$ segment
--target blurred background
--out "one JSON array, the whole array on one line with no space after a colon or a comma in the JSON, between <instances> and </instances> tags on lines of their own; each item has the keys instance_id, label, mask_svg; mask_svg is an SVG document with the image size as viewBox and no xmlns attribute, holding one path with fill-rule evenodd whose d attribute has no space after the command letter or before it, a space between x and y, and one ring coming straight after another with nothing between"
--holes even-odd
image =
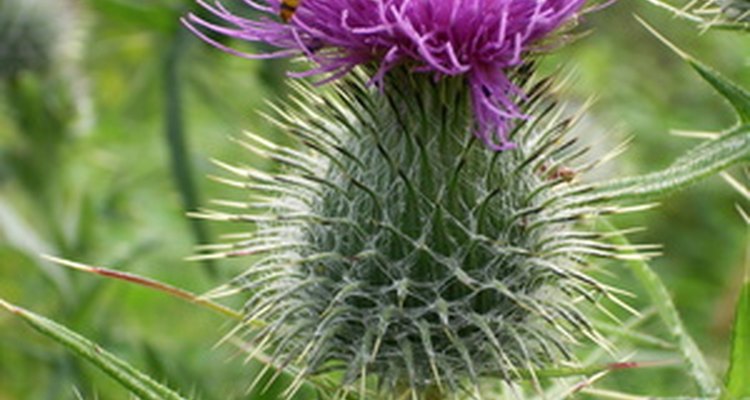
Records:
<instances>
[{"instance_id":1,"label":"blurred background","mask_svg":"<svg viewBox=\"0 0 750 400\"><path fill-rule=\"evenodd\" d=\"M213 347L233 325L221 318L156 292L66 270L41 260L42 253L146 275L197 292L205 292L242 270L248 260L202 263L185 261L197 243L209 243L220 234L242 232L246 227L227 224L208 225L186 218L186 212L221 198L240 199L247 196L207 179L217 171L210 159L238 161L264 169L276 168L229 141L246 129L280 142L286 140L259 113L271 111L266 102L283 102L286 96L284 72L297 66L281 61L248 61L229 56L200 42L179 24L180 17L197 8L191 0L0 0L0 296L73 328L161 380L197 399L262 398L246 391L258 370L228 345ZM722 130L734 123L730 110L684 62L643 28L633 16L638 14L685 50L750 88L750 41L738 34L701 31L641 1L627 0L585 18L589 34L545 60L544 69L560 66L571 78L566 100L580 105L593 96L596 100L579 132L589 140L610 145L632 136L630 150L599 173L608 176L646 172L664 166L698 140L670 135L670 130ZM734 206L743 199L718 177L668 199L657 209L615 221L618 225L648 227L632 238L639 243L662 243L664 255L651 264L667 284L688 327L718 373L724 371L732 314L747 250L747 231ZM0 399L122 399L129 395L107 377L3 311L0 315ZM681 385L668 374L650 377L649 388L631 388L630 392L672 392Z\"/></svg>"}]
</instances>

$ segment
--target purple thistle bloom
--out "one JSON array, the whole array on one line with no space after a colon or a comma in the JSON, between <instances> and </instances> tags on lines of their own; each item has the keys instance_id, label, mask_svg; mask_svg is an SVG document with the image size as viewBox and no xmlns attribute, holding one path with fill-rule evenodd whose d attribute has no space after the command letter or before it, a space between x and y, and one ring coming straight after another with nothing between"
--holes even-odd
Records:
<instances>
[{"instance_id":1,"label":"purple thistle bloom","mask_svg":"<svg viewBox=\"0 0 750 400\"><path fill-rule=\"evenodd\" d=\"M196 34L208 42L230 53L253 59L285 57L303 55L314 61L317 65L307 71L289 74L294 77L324 76L322 83L340 78L359 65L375 62L379 67L371 81L378 86L387 72L396 66L405 64L417 72L432 73L438 79L445 76L465 75L470 88L473 107L477 123L476 135L492 149L503 150L515 147L507 138L510 122L524 117L512 99L523 95L504 72L522 64L524 53L579 12L586 0L302 0L288 23L283 22L279 15L282 8L282 0L243 0L248 6L273 16L254 20L239 17L217 2L213 6L198 0L201 5L226 24L218 25L190 14L185 22ZM198 27L241 40L267 43L280 50L264 54L247 54L227 47L206 36Z\"/></svg>"}]
</instances>

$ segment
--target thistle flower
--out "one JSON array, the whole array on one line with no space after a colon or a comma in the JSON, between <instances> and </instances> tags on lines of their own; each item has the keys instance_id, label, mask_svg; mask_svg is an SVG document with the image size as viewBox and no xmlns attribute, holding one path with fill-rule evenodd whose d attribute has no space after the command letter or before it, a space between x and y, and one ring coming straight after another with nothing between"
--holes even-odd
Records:
<instances>
[{"instance_id":1,"label":"thistle flower","mask_svg":"<svg viewBox=\"0 0 750 400\"><path fill-rule=\"evenodd\" d=\"M381 93L366 84L370 77L358 70L333 84L333 90L320 93L298 83L292 107L279 111L278 126L303 145L304 150L278 145L251 133L238 143L257 155L282 163L282 171L274 175L236 163L216 162L234 176L218 178L219 182L251 191L252 201L217 201L224 210L204 210L199 217L254 225L249 233L230 236L234 240L210 246L195 259L257 256L245 273L211 294L216 297L246 293L246 319L266 326L246 332L250 347L266 353L271 365L282 368L291 364L300 372L286 395L291 396L304 379L332 372L341 390L379 391L381 398L443 399L458 398L467 390L476 398L484 396L477 387L488 378L510 382L535 375L535 371L573 358L571 346L581 340L600 340L583 310L600 295L611 297L611 291L588 276L590 257L618 257L619 249L576 222L587 217L618 212L618 208L581 200L569 182L595 165L578 160L584 152L567 135L576 118L563 118L550 94L551 80L531 79L531 67L518 70L510 79L528 93L518 108L531 117L518 124L510 137L518 146L514 151L492 152L470 135L473 123L471 95L459 77L433 81L430 77L397 67L385 77Z\"/></svg>"},{"instance_id":2,"label":"thistle flower","mask_svg":"<svg viewBox=\"0 0 750 400\"><path fill-rule=\"evenodd\" d=\"M198 259L254 255L259 257L246 272L212 295L247 294L246 319L265 325L246 333L252 347L267 354L271 366L294 365L299 373L286 394L291 397L305 378L333 372L341 395L356 386L363 396L373 390L388 398L437 399L458 397L467 391L481 398L479 387L486 377L511 382L572 357L571 346L583 338L602 343L581 307L601 295L612 298L611 291L584 273L590 256L618 257L620 249L602 242L603 237L577 226L580 219L620 210L581 198L569 182L595 165L578 161L583 152L567 134L575 119L562 117L551 94L553 79L537 79L524 55L579 11L583 1L541 0L307 0L259 4L246 0L253 8L271 14L282 13L288 24L276 17L250 21L235 15L218 3L203 6L232 27L220 26L191 15L186 22L200 36L227 51L253 58L305 55L317 65L297 77L322 75L334 88L319 94L304 84L296 84L295 106L279 111L278 124L307 149L303 150L277 145L251 133L239 144L284 165L283 171L275 175L231 163L217 163L238 178L218 180L252 191L252 202L221 201L217 203L240 212L206 210L198 215L213 220L252 223L255 228L235 241L210 246ZM244 40L270 43L280 50L262 55L245 55L211 40L199 27ZM499 151L515 146L514 151L488 152L485 144Z\"/></svg>"},{"instance_id":3,"label":"thistle flower","mask_svg":"<svg viewBox=\"0 0 750 400\"><path fill-rule=\"evenodd\" d=\"M526 53L540 47L543 40L578 13L586 0L374 0L304 0L294 9L287 6L283 11L290 20L285 24L279 16L283 8L281 0L245 1L252 8L270 15L258 20L245 19L232 13L218 2L213 6L199 0L202 5L225 24L220 26L190 14L185 22L203 39L229 52L251 58L285 57L303 54L317 65L308 71L290 74L295 77L322 76L322 83L338 79L360 65L375 64L376 70L370 78L371 83L382 85L383 77L396 66L406 65L413 71L431 74L436 79L452 76L463 76L470 89L476 125L474 132L484 143L497 151L514 147L507 137L512 121L526 117L515 103L524 94L507 78L508 71L522 64ZM262 42L277 47L278 51L260 55L242 53L214 41L197 28L203 28L237 39L253 42Z\"/></svg>"}]
</instances>

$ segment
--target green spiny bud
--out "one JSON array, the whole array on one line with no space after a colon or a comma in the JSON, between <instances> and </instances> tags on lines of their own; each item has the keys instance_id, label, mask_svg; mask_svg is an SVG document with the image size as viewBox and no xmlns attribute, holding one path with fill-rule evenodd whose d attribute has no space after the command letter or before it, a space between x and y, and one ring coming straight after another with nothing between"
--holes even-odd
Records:
<instances>
[{"instance_id":1,"label":"green spiny bud","mask_svg":"<svg viewBox=\"0 0 750 400\"><path fill-rule=\"evenodd\" d=\"M513 79L527 94L519 101L527 118L513 129L510 137L517 149L493 153L471 133L475 129L470 96L461 77L436 80L404 70L390 72L381 93L367 85L367 74L355 74L338 82L325 95L297 83L295 107L280 112L279 125L304 145L305 151L278 145L250 133L240 143L255 153L282 163L283 171L275 175L240 166L218 163L240 179L220 179L230 185L250 189L254 200L248 203L222 202L240 212L205 211L206 218L255 224L256 228L243 239L214 247L219 250L204 257L258 256L248 270L214 295L244 292L249 296L245 309L247 320L262 321L266 327L248 332L248 341L267 353L275 366L298 366L299 376L287 394L294 393L303 378L338 371L342 391L357 386L363 392L373 389L388 398L434 399L474 390L485 377L510 381L534 375L535 370L572 358L571 345L582 338L599 339L581 308L580 299L594 300L596 294L609 296L608 290L584 273L590 256L616 256L618 250L600 242L601 237L580 227L579 220L614 210L574 201L571 181L594 165L578 160L585 151L566 136L575 118L565 118L549 94L553 81L532 79L531 68L520 68Z\"/></svg>"}]
</instances>

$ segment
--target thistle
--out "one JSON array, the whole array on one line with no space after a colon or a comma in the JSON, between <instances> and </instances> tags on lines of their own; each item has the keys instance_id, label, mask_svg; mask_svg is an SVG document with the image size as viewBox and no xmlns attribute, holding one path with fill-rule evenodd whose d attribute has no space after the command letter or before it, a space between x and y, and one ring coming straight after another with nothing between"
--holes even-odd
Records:
<instances>
[{"instance_id":1,"label":"thistle","mask_svg":"<svg viewBox=\"0 0 750 400\"><path fill-rule=\"evenodd\" d=\"M288 26L271 20L249 21L234 17L219 5L210 10L240 28L232 31L193 17L190 21L234 37L265 41L287 48L270 56L306 51L318 67L302 75L330 73L335 82L322 92L298 83L293 106L278 110L277 124L302 145L302 149L277 145L249 132L239 143L254 153L282 163L283 171L271 174L234 164L217 162L236 177L218 180L252 192L251 202L218 202L236 211L204 211L201 218L253 224L255 229L235 241L212 246L201 258L256 256L250 269L211 295L246 293L245 320L264 327L246 331L247 340L281 369L293 365L299 371L286 396L292 397L305 378L325 374L339 377L340 394L358 390L362 398L373 392L384 398L450 399L468 393L481 398L480 386L485 379L511 381L534 378L536 371L573 359L572 346L584 339L606 346L582 310L602 296L613 297L611 290L589 276L591 257L618 257L621 249L604 243L601 235L586 229L580 220L623 210L582 200L580 188L571 183L597 164L580 160L585 151L567 134L577 118L564 116L553 97L554 79L536 77L528 51L539 41L524 42L525 35L538 30L537 40L568 20L581 5L578 1L446 1L442 2L354 1L326 2L307 0L297 9ZM468 64L446 38L466 32L464 41L488 52L498 42L482 43L487 37L508 34L513 63L505 65ZM406 26L426 31L398 39L393 51L379 51L390 32L409 31ZM507 113L489 123L483 114L503 107L522 117L509 119ZM496 17L493 25L478 18L480 5ZM267 7L249 3L267 12L280 12L279 3ZM365 52L350 47L359 34ZM497 131L494 140L483 134L489 128ZM343 30L338 37L324 28ZM428 57L432 50L446 59ZM368 17L381 22L366 25Z\"/></svg>"},{"instance_id":2,"label":"thistle","mask_svg":"<svg viewBox=\"0 0 750 400\"><path fill-rule=\"evenodd\" d=\"M336 80L361 65L374 63L378 68L368 79L379 86L388 72L397 66L406 65L414 72L431 74L435 79L450 76L464 76L470 91L474 114L478 125L474 131L485 144L497 150L513 148L507 137L512 121L526 117L512 100L518 93L518 88L504 72L523 63L523 54L543 48L550 33L567 23L579 12L585 0L547 0L539 1L517 0L432 0L415 2L406 0L304 0L298 8L283 7L285 1L267 0L262 4L246 1L252 8L275 16L257 21L244 19L233 14L219 3L212 7L200 0L202 6L231 27L220 26L190 14L185 22L201 38L231 53L250 58L268 58L304 55L317 65L306 72L289 74L295 77L323 76L322 82ZM278 52L256 55L236 51L211 39L198 28L204 28L241 40L267 43L279 48Z\"/></svg>"}]
</instances>

